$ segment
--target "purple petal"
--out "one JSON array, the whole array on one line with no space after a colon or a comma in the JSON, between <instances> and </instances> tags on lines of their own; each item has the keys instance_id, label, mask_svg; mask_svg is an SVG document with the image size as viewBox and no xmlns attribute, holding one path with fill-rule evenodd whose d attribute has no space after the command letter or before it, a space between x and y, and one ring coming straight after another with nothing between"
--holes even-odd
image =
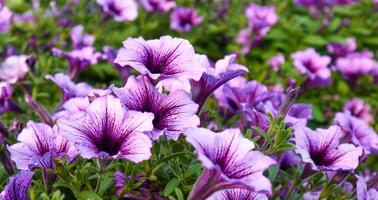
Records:
<instances>
[{"instance_id":1,"label":"purple petal","mask_svg":"<svg viewBox=\"0 0 378 200\"><path fill-rule=\"evenodd\" d=\"M27 200L29 199L28 190L32 183L32 178L34 174L34 172L30 171L20 171L17 175L17 176L10 177L10 181L9 182L5 187L3 191L0 195L0 199L7 200Z\"/></svg>"},{"instance_id":2,"label":"purple petal","mask_svg":"<svg viewBox=\"0 0 378 200\"><path fill-rule=\"evenodd\" d=\"M268 198L265 194L259 193L249 192L251 191L240 189L229 189L225 190L221 190L221 191L215 193L205 200L268 200Z\"/></svg>"}]
</instances>

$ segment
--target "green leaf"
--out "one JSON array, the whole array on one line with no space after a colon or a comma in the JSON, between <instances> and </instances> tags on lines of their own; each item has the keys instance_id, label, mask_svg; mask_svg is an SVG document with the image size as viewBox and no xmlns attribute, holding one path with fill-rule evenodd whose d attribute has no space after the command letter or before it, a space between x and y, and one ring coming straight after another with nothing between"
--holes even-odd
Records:
<instances>
[{"instance_id":1,"label":"green leaf","mask_svg":"<svg viewBox=\"0 0 378 200\"><path fill-rule=\"evenodd\" d=\"M323 46L328 43L327 40L320 36L316 35L310 35L306 36L303 40L303 42L308 44L310 45L319 46Z\"/></svg>"},{"instance_id":2,"label":"green leaf","mask_svg":"<svg viewBox=\"0 0 378 200\"><path fill-rule=\"evenodd\" d=\"M180 181L175 177L176 178L172 178L167 184L163 192L164 196L168 196L180 185Z\"/></svg>"},{"instance_id":3,"label":"green leaf","mask_svg":"<svg viewBox=\"0 0 378 200\"><path fill-rule=\"evenodd\" d=\"M177 197L177 200L184 200L184 196L182 192L179 188L175 188L175 192Z\"/></svg>"},{"instance_id":4,"label":"green leaf","mask_svg":"<svg viewBox=\"0 0 378 200\"><path fill-rule=\"evenodd\" d=\"M253 127L253 129L255 129L259 134L263 136L265 140L269 143L269 145L273 146L273 142L270 136L265 131L258 127Z\"/></svg>"},{"instance_id":5,"label":"green leaf","mask_svg":"<svg viewBox=\"0 0 378 200\"><path fill-rule=\"evenodd\" d=\"M273 182L275 179L278 173L278 167L274 166L274 167L269 168L268 172L269 174L268 176L271 181Z\"/></svg>"},{"instance_id":6,"label":"green leaf","mask_svg":"<svg viewBox=\"0 0 378 200\"><path fill-rule=\"evenodd\" d=\"M82 191L84 192L80 192L78 195L78 199L81 200L102 200L102 198L98 196L95 192L91 191Z\"/></svg>"}]
</instances>

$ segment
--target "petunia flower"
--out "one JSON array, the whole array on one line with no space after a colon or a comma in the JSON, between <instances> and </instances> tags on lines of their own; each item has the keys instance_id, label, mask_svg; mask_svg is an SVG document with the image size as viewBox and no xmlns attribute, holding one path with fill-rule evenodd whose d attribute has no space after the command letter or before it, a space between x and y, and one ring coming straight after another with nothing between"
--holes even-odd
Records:
<instances>
[{"instance_id":1,"label":"petunia flower","mask_svg":"<svg viewBox=\"0 0 378 200\"><path fill-rule=\"evenodd\" d=\"M27 170L35 168L42 168L46 169L50 168L54 168L54 159L58 159L67 156L68 160L71 160L76 157L77 153L77 149L63 137L57 133L57 127L53 127L53 128L46 124L42 123L36 123L32 121L28 121L27 125L19 135L17 139L19 143L17 143L7 147L11 155L11 159L15 162L18 169L23 170Z\"/></svg>"},{"instance_id":2,"label":"petunia flower","mask_svg":"<svg viewBox=\"0 0 378 200\"><path fill-rule=\"evenodd\" d=\"M268 178L263 175L264 170L277 163L273 159L257 151L251 151L254 147L253 142L243 137L239 129L228 129L220 133L216 133L204 128L192 128L186 130L184 133L188 142L193 145L200 161L205 168L203 173L197 181L190 194L188 199L206 199L216 192L227 189L244 189L253 192L258 192L271 194L271 184Z\"/></svg>"},{"instance_id":3,"label":"petunia flower","mask_svg":"<svg viewBox=\"0 0 378 200\"><path fill-rule=\"evenodd\" d=\"M276 72L280 70L281 66L285 61L285 59L282 53L280 53L275 56L271 57L268 61L268 65L275 71L276 71Z\"/></svg>"},{"instance_id":4,"label":"petunia flower","mask_svg":"<svg viewBox=\"0 0 378 200\"><path fill-rule=\"evenodd\" d=\"M0 195L0 199L5 200L28 200L29 198L29 194L28 190L32 183L32 178L34 174L34 172L30 171L20 171L16 176L10 177L10 181L9 182L1 193Z\"/></svg>"},{"instance_id":5,"label":"petunia flower","mask_svg":"<svg viewBox=\"0 0 378 200\"><path fill-rule=\"evenodd\" d=\"M0 2L0 32L3 33L7 33L9 30L11 25L13 13L5 6L3 6Z\"/></svg>"},{"instance_id":6,"label":"petunia flower","mask_svg":"<svg viewBox=\"0 0 378 200\"><path fill-rule=\"evenodd\" d=\"M247 82L245 78L241 77L236 77L225 84L219 88L214 92L215 97L217 100L219 106L227 109L228 111L233 112L240 111L242 107L242 104L246 104L252 106L256 105L262 101L266 100L269 96L268 88L264 85L256 81Z\"/></svg>"},{"instance_id":7,"label":"petunia flower","mask_svg":"<svg viewBox=\"0 0 378 200\"><path fill-rule=\"evenodd\" d=\"M222 190L218 192L215 193L205 200L268 200L268 196L262 193L257 193L242 189L225 189L227 190Z\"/></svg>"},{"instance_id":8,"label":"petunia flower","mask_svg":"<svg viewBox=\"0 0 378 200\"><path fill-rule=\"evenodd\" d=\"M327 44L327 48L328 52L336 56L337 57L342 57L346 56L351 53L355 52L355 51L357 47L356 41L354 37L351 37L347 38L345 43L336 43L334 42Z\"/></svg>"},{"instance_id":9,"label":"petunia flower","mask_svg":"<svg viewBox=\"0 0 378 200\"><path fill-rule=\"evenodd\" d=\"M205 62L204 67L208 70L204 73L199 81L191 81L192 87L192 98L201 108L205 102L208 97L217 89L230 80L236 77L248 72L248 70L246 67L236 63L236 54L230 54L232 55L225 56L225 58L217 61L213 68L210 64ZM203 59L207 59L205 55Z\"/></svg>"},{"instance_id":10,"label":"petunia flower","mask_svg":"<svg viewBox=\"0 0 378 200\"><path fill-rule=\"evenodd\" d=\"M115 21L121 22L122 21L131 21L135 20L138 14L138 6L136 1L134 0L97 0L97 2L101 7L103 12L113 17Z\"/></svg>"},{"instance_id":11,"label":"petunia flower","mask_svg":"<svg viewBox=\"0 0 378 200\"><path fill-rule=\"evenodd\" d=\"M276 13L275 8L274 6L261 6L257 4L253 3L252 3L245 9L245 14L247 17L249 24L260 35L266 35L270 28L278 22L278 17Z\"/></svg>"},{"instance_id":12,"label":"petunia flower","mask_svg":"<svg viewBox=\"0 0 378 200\"><path fill-rule=\"evenodd\" d=\"M185 33L189 32L193 27L197 26L203 22L203 17L202 17L198 15L196 10L191 8L183 7L178 7L171 13L170 18L170 28L173 30Z\"/></svg>"},{"instance_id":13,"label":"petunia flower","mask_svg":"<svg viewBox=\"0 0 378 200\"><path fill-rule=\"evenodd\" d=\"M127 109L153 113L155 117L153 123L154 130L147 133L154 140L158 138L162 135L166 136L170 139L176 140L185 128L197 127L200 122L196 114L199 106L192 101L189 94L182 90L178 90L168 95L163 94L158 92L156 88L152 85L147 76L140 76L138 79L131 76L123 88L112 87L112 89L115 94L121 101Z\"/></svg>"},{"instance_id":14,"label":"petunia flower","mask_svg":"<svg viewBox=\"0 0 378 200\"><path fill-rule=\"evenodd\" d=\"M377 189L373 187L369 188L366 182L363 177L356 175L357 178L356 185L357 200L375 200L378 196L378 191Z\"/></svg>"},{"instance_id":15,"label":"petunia flower","mask_svg":"<svg viewBox=\"0 0 378 200\"><path fill-rule=\"evenodd\" d=\"M53 76L49 74L45 76L46 79L52 81L60 87L62 91L63 100L65 101L71 98L76 97L84 97L88 95L93 89L93 87L87 83L81 82L83 83L74 83L70 78L70 77L62 73L58 73Z\"/></svg>"},{"instance_id":16,"label":"petunia flower","mask_svg":"<svg viewBox=\"0 0 378 200\"><path fill-rule=\"evenodd\" d=\"M85 110L86 114L80 117L68 118L61 118L58 122L59 131L63 135L79 149L80 155L84 158L91 158L95 157L106 158L120 158L127 159L133 162L140 162L149 159L151 155L150 149L152 146L151 140L142 132L152 130L152 125L153 115L149 113L143 113L135 111L127 111L118 99L110 95L106 95L95 99Z\"/></svg>"},{"instance_id":17,"label":"petunia flower","mask_svg":"<svg viewBox=\"0 0 378 200\"><path fill-rule=\"evenodd\" d=\"M353 98L344 104L343 109L344 113L346 111L348 111L354 116L361 119L366 122L368 123L372 121L374 118L373 114L372 116L370 105L365 102L361 99L357 98Z\"/></svg>"},{"instance_id":18,"label":"petunia flower","mask_svg":"<svg viewBox=\"0 0 378 200\"><path fill-rule=\"evenodd\" d=\"M156 11L163 12L167 12L173 8L176 7L176 4L174 0L140 0L140 2L146 11L151 12L158 12Z\"/></svg>"},{"instance_id":19,"label":"petunia flower","mask_svg":"<svg viewBox=\"0 0 378 200\"><path fill-rule=\"evenodd\" d=\"M2 80L13 84L20 80L24 79L26 75L26 74L29 70L27 63L28 56L24 55L20 55L18 56L14 55L14 56L7 57L4 62L0 63L0 80Z\"/></svg>"},{"instance_id":20,"label":"petunia flower","mask_svg":"<svg viewBox=\"0 0 378 200\"><path fill-rule=\"evenodd\" d=\"M310 86L326 86L330 84L332 80L331 79L331 71L328 67L332 59L328 56L322 56L316 52L314 48L308 48L307 50L301 51L296 52L291 55L294 61L294 65L299 72L303 75L307 76Z\"/></svg>"},{"instance_id":21,"label":"petunia flower","mask_svg":"<svg viewBox=\"0 0 378 200\"><path fill-rule=\"evenodd\" d=\"M143 38L129 38L125 41L123 43L124 48L120 50L114 62L123 66L130 66L142 74L146 74L154 80L158 81L169 78L178 79L188 79L199 80L205 70L204 68L199 65L197 56L196 55L194 49L190 43L186 40L178 38L173 38L169 36L164 36L159 39L145 41Z\"/></svg>"},{"instance_id":22,"label":"petunia flower","mask_svg":"<svg viewBox=\"0 0 378 200\"><path fill-rule=\"evenodd\" d=\"M22 112L21 108L14 102L11 99L13 93L13 89L12 87L9 83L5 82L0 82L0 115L6 112Z\"/></svg>"},{"instance_id":23,"label":"petunia flower","mask_svg":"<svg viewBox=\"0 0 378 200\"><path fill-rule=\"evenodd\" d=\"M355 169L359 163L359 158L362 154L362 147L356 147L351 144L339 144L339 139L341 135L341 129L337 126L332 126L327 129L317 129L314 131L302 125L295 128L294 131L296 146L296 153L300 154L303 162L310 164L313 170L318 171L336 171L340 170L351 171Z\"/></svg>"},{"instance_id":24,"label":"petunia flower","mask_svg":"<svg viewBox=\"0 0 378 200\"><path fill-rule=\"evenodd\" d=\"M378 154L378 136L372 127L371 127L364 121L351 115L349 111L346 111L342 113L337 113L333 121L333 123L341 128L342 132L341 138L343 141L350 142L356 145L364 147L364 153L367 154L373 153Z\"/></svg>"},{"instance_id":25,"label":"petunia flower","mask_svg":"<svg viewBox=\"0 0 378 200\"><path fill-rule=\"evenodd\" d=\"M85 47L89 47L93 45L95 40L95 38L93 35L87 34L84 32L84 28L83 25L75 25L71 30L70 35L72 43L72 48L75 49L80 49Z\"/></svg>"}]
</instances>

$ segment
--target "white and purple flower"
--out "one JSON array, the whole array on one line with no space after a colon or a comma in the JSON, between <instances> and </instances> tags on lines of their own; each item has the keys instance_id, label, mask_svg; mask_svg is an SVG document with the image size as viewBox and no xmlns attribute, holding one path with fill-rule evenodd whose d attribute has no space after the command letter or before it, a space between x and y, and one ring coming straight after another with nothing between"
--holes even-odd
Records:
<instances>
[{"instance_id":1,"label":"white and purple flower","mask_svg":"<svg viewBox=\"0 0 378 200\"><path fill-rule=\"evenodd\" d=\"M357 98L353 98L344 104L343 109L344 113L346 111L348 111L354 116L361 119L366 122L369 123L374 120L374 117L371 112L371 108L369 104L365 102L361 99Z\"/></svg>"},{"instance_id":2,"label":"white and purple flower","mask_svg":"<svg viewBox=\"0 0 378 200\"><path fill-rule=\"evenodd\" d=\"M124 21L131 21L135 20L138 15L138 6L136 1L134 0L97 0L97 3L102 7L102 11L108 15L113 16L114 20L119 22Z\"/></svg>"},{"instance_id":3,"label":"white and purple flower","mask_svg":"<svg viewBox=\"0 0 378 200\"><path fill-rule=\"evenodd\" d=\"M4 62L0 63L0 80L2 80L10 83L13 84L19 81L24 79L26 75L29 70L29 67L27 63L28 56L24 55L20 55L18 56L14 55L6 58Z\"/></svg>"},{"instance_id":4,"label":"white and purple flower","mask_svg":"<svg viewBox=\"0 0 378 200\"><path fill-rule=\"evenodd\" d=\"M193 27L197 26L203 22L203 17L202 17L198 15L196 10L194 9L189 8L185 7L178 7L171 13L170 20L170 28L177 31L185 33L189 32Z\"/></svg>"},{"instance_id":5,"label":"white and purple flower","mask_svg":"<svg viewBox=\"0 0 378 200\"><path fill-rule=\"evenodd\" d=\"M172 9L176 7L176 4L174 0L140 0L140 2L146 11L151 12L167 12Z\"/></svg>"}]
</instances>

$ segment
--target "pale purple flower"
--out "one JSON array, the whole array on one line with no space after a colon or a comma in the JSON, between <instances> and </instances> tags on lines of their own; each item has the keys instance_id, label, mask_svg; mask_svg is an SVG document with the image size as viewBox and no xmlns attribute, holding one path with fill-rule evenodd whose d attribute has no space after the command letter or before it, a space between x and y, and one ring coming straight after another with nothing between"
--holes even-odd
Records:
<instances>
[{"instance_id":1,"label":"pale purple flower","mask_svg":"<svg viewBox=\"0 0 378 200\"><path fill-rule=\"evenodd\" d=\"M303 75L307 76L310 83L310 85L321 86L325 86L330 84L331 82L331 71L328 67L332 59L328 56L322 56L318 53L312 48L310 48L303 51L296 52L291 55L294 61L294 65L299 72Z\"/></svg>"},{"instance_id":2,"label":"pale purple flower","mask_svg":"<svg viewBox=\"0 0 378 200\"><path fill-rule=\"evenodd\" d=\"M236 54L233 54L226 56L222 59L217 61L213 67L209 63L204 61L204 67L206 68L206 72L202 74L201 80L197 81L192 81L192 98L195 102L199 104L200 108L202 107L208 97L217 89L230 80L236 77L248 72L248 70L246 67L236 63ZM208 59L204 55L202 59Z\"/></svg>"},{"instance_id":3,"label":"pale purple flower","mask_svg":"<svg viewBox=\"0 0 378 200\"><path fill-rule=\"evenodd\" d=\"M341 137L343 141L350 142L356 145L364 147L364 153L368 154L373 153L378 154L378 136L372 127L371 127L364 121L351 115L347 110L343 113L337 113L333 121L334 124L340 126L342 133Z\"/></svg>"},{"instance_id":4,"label":"pale purple flower","mask_svg":"<svg viewBox=\"0 0 378 200\"><path fill-rule=\"evenodd\" d=\"M0 3L0 32L5 33L7 33L9 31L11 24L12 16L13 14L7 7L3 6Z\"/></svg>"},{"instance_id":5,"label":"pale purple flower","mask_svg":"<svg viewBox=\"0 0 378 200\"><path fill-rule=\"evenodd\" d=\"M115 21L121 22L122 21L131 21L135 20L138 14L138 6L136 1L134 0L97 0L97 2L102 8L103 12L113 17Z\"/></svg>"},{"instance_id":6,"label":"pale purple flower","mask_svg":"<svg viewBox=\"0 0 378 200\"><path fill-rule=\"evenodd\" d=\"M121 101L127 109L153 113L155 117L153 121L154 130L147 133L153 140L157 139L162 135L164 135L171 139L177 140L177 139L184 129L198 126L200 122L196 114L199 106L192 101L189 94L182 90L178 90L168 95L163 94L158 92L156 88L151 84L147 76L140 76L138 79L131 76L123 88L119 88L113 87L112 89L116 96L121 99Z\"/></svg>"},{"instance_id":7,"label":"pale purple flower","mask_svg":"<svg viewBox=\"0 0 378 200\"><path fill-rule=\"evenodd\" d=\"M120 100L110 95L106 95L95 99L85 110L86 114L81 117L67 118L61 118L58 122L59 131L63 135L78 148L82 157L87 158L99 157L104 158L123 158L137 163L150 158L151 154L150 148L152 147L152 141L142 132L152 130L152 126L153 114L128 110L121 104Z\"/></svg>"},{"instance_id":8,"label":"pale purple flower","mask_svg":"<svg viewBox=\"0 0 378 200\"><path fill-rule=\"evenodd\" d=\"M282 53L280 53L275 56L274 56L268 60L268 65L275 71L279 71L281 67L281 66L285 61L285 59Z\"/></svg>"},{"instance_id":9,"label":"pale purple flower","mask_svg":"<svg viewBox=\"0 0 378 200\"><path fill-rule=\"evenodd\" d=\"M46 75L45 78L52 81L60 87L62 91L63 101L65 101L71 98L76 97L84 97L89 95L89 94L93 89L93 87L87 83L81 82L83 83L74 83L70 78L70 77L62 73L58 73L53 76L51 75Z\"/></svg>"},{"instance_id":10,"label":"pale purple flower","mask_svg":"<svg viewBox=\"0 0 378 200\"><path fill-rule=\"evenodd\" d=\"M191 8L183 7L178 7L171 13L170 20L170 28L177 31L186 33L190 31L193 27L197 26L203 22L203 17L202 17L198 15L196 10Z\"/></svg>"},{"instance_id":11,"label":"pale purple flower","mask_svg":"<svg viewBox=\"0 0 378 200\"><path fill-rule=\"evenodd\" d=\"M199 80L205 70L202 66L199 65L197 56L196 55L194 49L190 43L186 40L178 38L173 38L169 36L164 36L159 39L149 40L145 41L142 37L136 38L129 38L125 41L123 43L124 48L120 50L114 62L123 66L130 66L142 74L147 74L151 78L159 81L163 79L171 78L178 79L183 78L188 79Z\"/></svg>"},{"instance_id":12,"label":"pale purple flower","mask_svg":"<svg viewBox=\"0 0 378 200\"><path fill-rule=\"evenodd\" d=\"M36 123L32 121L29 121L26 126L21 133L17 136L18 143L12 145L8 147L8 149L11 155L11 159L16 163L17 168L23 170L27 170L35 168L55 168L54 159L66 157L70 160L76 157L77 153L77 149L63 137L57 133L57 126L51 127L47 124L41 123Z\"/></svg>"},{"instance_id":13,"label":"pale purple flower","mask_svg":"<svg viewBox=\"0 0 378 200\"><path fill-rule=\"evenodd\" d=\"M13 84L20 80L24 79L26 75L26 74L29 70L27 63L28 56L24 55L20 55L18 56L14 55L14 56L7 57L4 62L0 63L0 80L2 80Z\"/></svg>"},{"instance_id":14,"label":"pale purple flower","mask_svg":"<svg viewBox=\"0 0 378 200\"><path fill-rule=\"evenodd\" d=\"M321 129L319 128L314 131L302 125L295 128L294 131L296 146L296 153L300 154L303 162L310 164L313 170L319 171L336 171L340 170L351 171L357 167L359 163L359 158L362 154L363 151L361 147L356 147L351 144L339 144L339 140L341 135L341 129L337 126L332 126L327 129Z\"/></svg>"},{"instance_id":15,"label":"pale purple flower","mask_svg":"<svg viewBox=\"0 0 378 200\"><path fill-rule=\"evenodd\" d=\"M349 54L345 57L338 58L335 65L337 70L343 75L345 79L349 81L350 83L354 84L360 76L364 75L368 75L374 71L377 67L378 69L378 63L373 58L373 53L369 51L366 51L362 52L357 52Z\"/></svg>"},{"instance_id":16,"label":"pale purple flower","mask_svg":"<svg viewBox=\"0 0 378 200\"><path fill-rule=\"evenodd\" d=\"M101 53L96 51L93 47L86 47L79 49L75 49L70 52L66 52L56 48L51 49L54 56L63 57L68 60L68 68L67 72L71 79L72 79L76 78L81 71L87 68L91 65L97 64L98 61L101 57Z\"/></svg>"},{"instance_id":17,"label":"pale purple flower","mask_svg":"<svg viewBox=\"0 0 378 200\"><path fill-rule=\"evenodd\" d=\"M242 189L225 189L227 190L222 190L218 192L215 193L205 200L268 200L268 196L262 193L257 193Z\"/></svg>"},{"instance_id":18,"label":"pale purple flower","mask_svg":"<svg viewBox=\"0 0 378 200\"><path fill-rule=\"evenodd\" d=\"M11 85L9 83L5 82L0 82L0 115L6 112L21 112L21 110L11 99L13 93L13 89Z\"/></svg>"},{"instance_id":19,"label":"pale purple flower","mask_svg":"<svg viewBox=\"0 0 378 200\"><path fill-rule=\"evenodd\" d=\"M345 43L340 43L332 42L328 44L327 43L327 48L328 52L336 56L337 57L342 57L346 56L351 53L352 53L356 50L357 46L356 41L354 37L350 37L348 38L347 38Z\"/></svg>"},{"instance_id":20,"label":"pale purple flower","mask_svg":"<svg viewBox=\"0 0 378 200\"><path fill-rule=\"evenodd\" d=\"M369 188L366 182L363 177L356 175L357 178L356 185L357 200L376 200L376 199L378 196L378 191L375 187Z\"/></svg>"},{"instance_id":21,"label":"pale purple flower","mask_svg":"<svg viewBox=\"0 0 378 200\"><path fill-rule=\"evenodd\" d=\"M3 191L1 192L0 197L1 200L28 200L29 198L29 187L31 186L32 182L32 178L34 174L34 172L30 171L21 171L15 176L10 177L10 181L9 182L5 187Z\"/></svg>"},{"instance_id":22,"label":"pale purple flower","mask_svg":"<svg viewBox=\"0 0 378 200\"><path fill-rule=\"evenodd\" d=\"M95 38L93 35L87 34L84 31L84 29L83 25L77 25L73 27L70 33L70 35L72 43L72 48L75 49L80 49L86 47L91 47L93 44L95 40Z\"/></svg>"},{"instance_id":23,"label":"pale purple flower","mask_svg":"<svg viewBox=\"0 0 378 200\"><path fill-rule=\"evenodd\" d=\"M373 114L372 116L370 105L362 100L362 99L357 98L353 98L344 104L343 109L344 113L346 111L348 111L354 116L363 120L368 123L375 119L374 118Z\"/></svg>"},{"instance_id":24,"label":"pale purple flower","mask_svg":"<svg viewBox=\"0 0 378 200\"><path fill-rule=\"evenodd\" d=\"M177 7L176 6L176 4L174 0L140 0L140 2L146 11L151 12L158 12L156 11L163 12L167 12L173 8Z\"/></svg>"},{"instance_id":25,"label":"pale purple flower","mask_svg":"<svg viewBox=\"0 0 378 200\"><path fill-rule=\"evenodd\" d=\"M278 164L281 170L291 169L289 168L293 166L295 167L301 163L301 158L292 150L290 150L283 153L282 154L279 158Z\"/></svg>"},{"instance_id":26,"label":"pale purple flower","mask_svg":"<svg viewBox=\"0 0 378 200\"><path fill-rule=\"evenodd\" d=\"M254 127L257 127L261 129L266 132L268 131L269 127L269 119L267 115L257 110L251 106L249 105L242 105L243 116L246 121L248 126L252 128L252 136L256 136L261 135L259 132L254 129ZM260 141L261 140L257 141L260 142Z\"/></svg>"},{"instance_id":27,"label":"pale purple flower","mask_svg":"<svg viewBox=\"0 0 378 200\"><path fill-rule=\"evenodd\" d=\"M192 200L197 199L205 199L214 193L226 189L236 189L236 188L248 190L252 192L258 192L271 194L271 184L268 178L263 175L263 172L271 166L277 164L274 160L260 152L251 150L254 148L253 142L243 137L239 129L228 129L220 133L216 133L204 128L192 128L186 130L184 133L188 142L193 145L200 161L205 168L203 173L193 188L188 198Z\"/></svg>"},{"instance_id":28,"label":"pale purple flower","mask_svg":"<svg viewBox=\"0 0 378 200\"><path fill-rule=\"evenodd\" d=\"M246 104L252 106L256 105L269 97L269 93L268 88L264 85L256 81L247 82L245 78L241 77L238 77L231 80L215 91L214 94L218 102L218 105L232 112L240 111L242 104Z\"/></svg>"},{"instance_id":29,"label":"pale purple flower","mask_svg":"<svg viewBox=\"0 0 378 200\"><path fill-rule=\"evenodd\" d=\"M261 35L266 35L266 34L270 29L270 28L278 22L278 17L276 13L275 8L274 6L261 6L254 3L252 3L246 8L245 12L245 16L246 15L249 22L249 25Z\"/></svg>"}]
</instances>

